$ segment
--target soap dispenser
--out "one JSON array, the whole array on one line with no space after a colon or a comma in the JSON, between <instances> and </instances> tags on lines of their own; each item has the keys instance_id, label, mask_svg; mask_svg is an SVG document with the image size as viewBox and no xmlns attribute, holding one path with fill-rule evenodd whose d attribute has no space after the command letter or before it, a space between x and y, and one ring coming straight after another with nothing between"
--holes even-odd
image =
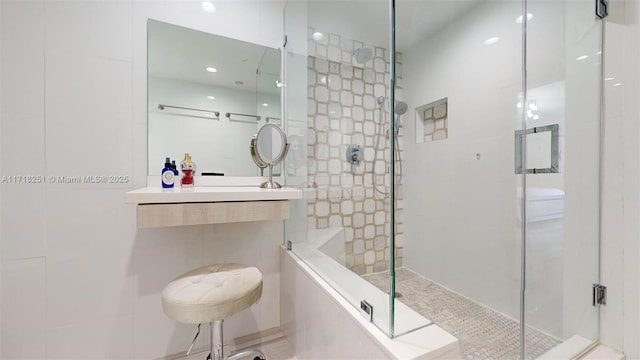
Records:
<instances>
[{"instance_id":1,"label":"soap dispenser","mask_svg":"<svg viewBox=\"0 0 640 360\"><path fill-rule=\"evenodd\" d=\"M166 157L166 161L165 162L164 167L162 170L162 187L165 188L173 188L174 186L175 177L176 173L174 171L169 157Z\"/></svg>"}]
</instances>

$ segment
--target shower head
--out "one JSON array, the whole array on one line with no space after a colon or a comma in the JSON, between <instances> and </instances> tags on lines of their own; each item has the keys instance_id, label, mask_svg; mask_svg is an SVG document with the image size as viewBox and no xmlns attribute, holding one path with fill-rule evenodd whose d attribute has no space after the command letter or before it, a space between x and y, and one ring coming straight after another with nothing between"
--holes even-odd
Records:
<instances>
[{"instance_id":1,"label":"shower head","mask_svg":"<svg viewBox=\"0 0 640 360\"><path fill-rule=\"evenodd\" d=\"M401 115L405 114L408 109L408 107L407 103L400 101L398 101L397 103L396 101L395 112L397 115Z\"/></svg>"},{"instance_id":2,"label":"shower head","mask_svg":"<svg viewBox=\"0 0 640 360\"><path fill-rule=\"evenodd\" d=\"M373 55L373 50L369 48L363 48L354 49L352 54L355 58L356 62L360 64L364 64L368 61L372 59Z\"/></svg>"}]
</instances>

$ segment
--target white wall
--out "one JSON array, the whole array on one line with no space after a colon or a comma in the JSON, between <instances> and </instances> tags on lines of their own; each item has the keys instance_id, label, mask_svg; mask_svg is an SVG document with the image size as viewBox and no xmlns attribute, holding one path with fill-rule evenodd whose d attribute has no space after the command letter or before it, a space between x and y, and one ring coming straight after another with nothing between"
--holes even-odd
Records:
<instances>
[{"instance_id":1,"label":"white wall","mask_svg":"<svg viewBox=\"0 0 640 360\"><path fill-rule=\"evenodd\" d=\"M1 242L2 236L2 218L0 215L0 257L2 253L2 240ZM3 56L2 46L0 46L0 69L2 68ZM2 128L0 125L0 149L2 148ZM2 277L0 274L0 294L2 293ZM3 37L3 30L1 25L0 28L0 39L4 38ZM2 71L0 71L0 83L3 84L3 80ZM0 328L2 323L2 313L0 310ZM2 354L2 342L0 339L0 354ZM2 86L0 85L0 99L2 98ZM2 6L0 6L0 20L2 17ZM2 111L0 111L0 124L2 123ZM2 203L2 193L0 190L0 203ZM2 297L0 296L0 308L2 308ZM0 158L0 169L2 164L1 157Z\"/></svg>"},{"instance_id":2,"label":"white wall","mask_svg":"<svg viewBox=\"0 0 640 360\"><path fill-rule=\"evenodd\" d=\"M279 284L277 246L282 240L281 222L201 226L138 231L135 226L135 206L124 204L123 192L146 185L147 161L146 18L151 18L268 46L277 46L282 36L282 1L218 1L215 15L201 12L199 2L149 1L35 1L3 1L0 6L2 43L1 155L2 175L122 175L130 177L126 184L2 184L2 312L2 358L154 358L186 349L194 329L176 324L162 314L159 294L163 286L182 271L213 261L239 261L257 265L265 276L265 291L259 304L225 324L227 339L279 325Z\"/></svg>"},{"instance_id":3,"label":"white wall","mask_svg":"<svg viewBox=\"0 0 640 360\"><path fill-rule=\"evenodd\" d=\"M640 82L639 54L640 44L640 29L637 24L640 17L640 7L637 0L618 0L613 2L614 6L624 5L624 35L620 38L615 37L615 32L606 40L612 42L617 38L621 43L617 48L623 51L622 57L618 52L617 58L623 60L624 79L627 85L623 87L623 97L624 118L622 122L624 138L623 159L624 192L622 204L624 208L623 241L623 248L621 252L619 242L612 246L618 256L622 253L622 260L623 268L616 267L613 276L622 277L624 283L619 285L618 291L622 290L624 306L622 312L623 323L622 330L620 334L619 317L612 322L603 316L602 320L612 324L608 329L615 329L615 334L622 339L624 352L629 359L640 358L640 270L639 266L640 258L640 248L638 242L640 238L640 186L640 127L638 121L640 117L640 104L637 100L640 96L639 86ZM620 265L620 257L611 260Z\"/></svg>"},{"instance_id":4,"label":"white wall","mask_svg":"<svg viewBox=\"0 0 640 360\"><path fill-rule=\"evenodd\" d=\"M616 0L611 2L611 11L606 23L605 78L616 78L605 82L604 90L606 111L604 149L605 147L603 190L602 268L601 279L608 289L608 305L601 308L601 341L605 344L623 351L629 359L640 359L640 320L638 291L640 282L638 263L640 254L638 244L640 229L638 224L640 197L639 191L640 141L638 90L640 82L638 63L638 50L640 46L640 30L638 26L640 11L637 0Z\"/></svg>"}]
</instances>

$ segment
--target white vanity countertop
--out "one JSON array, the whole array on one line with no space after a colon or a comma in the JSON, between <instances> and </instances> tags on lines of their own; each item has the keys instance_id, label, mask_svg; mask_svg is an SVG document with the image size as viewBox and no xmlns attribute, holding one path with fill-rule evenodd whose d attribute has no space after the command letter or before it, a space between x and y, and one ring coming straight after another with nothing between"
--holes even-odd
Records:
<instances>
[{"instance_id":1,"label":"white vanity countertop","mask_svg":"<svg viewBox=\"0 0 640 360\"><path fill-rule=\"evenodd\" d=\"M202 186L189 189L182 189L178 187L171 189L164 189L161 187L147 187L127 192L125 195L125 202L135 204L187 203L190 202L210 202L243 201L284 200L301 199L303 195L302 190L295 188L284 187L280 189L262 189L255 186L243 186L239 187L225 186Z\"/></svg>"}]
</instances>

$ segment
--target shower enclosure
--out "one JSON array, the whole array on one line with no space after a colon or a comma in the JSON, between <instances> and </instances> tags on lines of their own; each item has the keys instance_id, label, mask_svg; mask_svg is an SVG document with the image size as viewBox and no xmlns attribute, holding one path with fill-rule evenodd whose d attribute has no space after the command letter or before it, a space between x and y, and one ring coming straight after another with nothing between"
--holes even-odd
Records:
<instances>
[{"instance_id":1,"label":"shower enclosure","mask_svg":"<svg viewBox=\"0 0 640 360\"><path fill-rule=\"evenodd\" d=\"M288 185L304 189L306 199L293 203L292 216L286 223L286 239L291 249L357 309L373 308L372 321L391 338L434 323L459 338L463 356L475 358L535 358L554 350L577 355L598 339L598 304L593 305L599 270L599 196L602 65L602 21L594 11L595 1L501 0L396 1L300 0L288 2L285 8L284 89L284 127L297 140L284 167Z\"/></svg>"}]
</instances>

